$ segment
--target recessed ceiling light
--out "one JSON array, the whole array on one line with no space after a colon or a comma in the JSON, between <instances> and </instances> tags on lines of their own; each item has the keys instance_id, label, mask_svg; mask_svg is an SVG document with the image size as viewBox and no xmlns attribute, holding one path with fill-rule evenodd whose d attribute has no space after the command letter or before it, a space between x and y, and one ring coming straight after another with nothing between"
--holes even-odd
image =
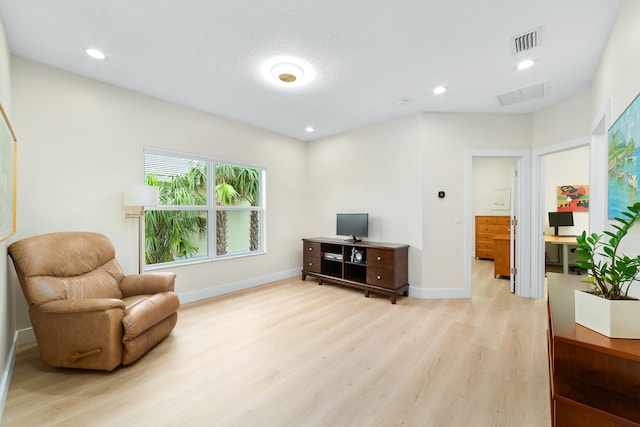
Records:
<instances>
[{"instance_id":1,"label":"recessed ceiling light","mask_svg":"<svg viewBox=\"0 0 640 427\"><path fill-rule=\"evenodd\" d=\"M310 133L314 132L315 129L311 126L307 126L305 129L306 132Z\"/></svg>"},{"instance_id":2,"label":"recessed ceiling light","mask_svg":"<svg viewBox=\"0 0 640 427\"><path fill-rule=\"evenodd\" d=\"M436 95L445 93L447 90L447 88L443 86L438 86L433 89L433 93L436 94Z\"/></svg>"},{"instance_id":3,"label":"recessed ceiling light","mask_svg":"<svg viewBox=\"0 0 640 427\"><path fill-rule=\"evenodd\" d=\"M516 67L517 70L523 70L529 68L535 64L535 61L530 59L528 59L519 63Z\"/></svg>"},{"instance_id":4,"label":"recessed ceiling light","mask_svg":"<svg viewBox=\"0 0 640 427\"><path fill-rule=\"evenodd\" d=\"M270 82L283 87L296 87L304 85L313 80L315 73L313 69L309 63L301 59L289 56L273 57L263 63L260 68L261 74Z\"/></svg>"},{"instance_id":5,"label":"recessed ceiling light","mask_svg":"<svg viewBox=\"0 0 640 427\"><path fill-rule=\"evenodd\" d=\"M85 49L85 51L87 54L93 58L98 59L105 59L106 57L106 55L101 51L97 49L93 48L89 48Z\"/></svg>"},{"instance_id":6,"label":"recessed ceiling light","mask_svg":"<svg viewBox=\"0 0 640 427\"><path fill-rule=\"evenodd\" d=\"M408 99L404 98L403 98L396 101L397 105L404 105L408 103L409 101Z\"/></svg>"}]
</instances>

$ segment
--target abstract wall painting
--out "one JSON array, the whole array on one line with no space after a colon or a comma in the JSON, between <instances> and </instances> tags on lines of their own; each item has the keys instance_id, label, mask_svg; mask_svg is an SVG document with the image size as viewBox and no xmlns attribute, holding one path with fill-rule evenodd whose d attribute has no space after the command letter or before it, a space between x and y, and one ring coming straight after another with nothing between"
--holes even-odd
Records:
<instances>
[{"instance_id":1,"label":"abstract wall painting","mask_svg":"<svg viewBox=\"0 0 640 427\"><path fill-rule=\"evenodd\" d=\"M608 134L608 218L612 219L619 216L624 209L638 201L638 176L640 172L638 161L640 154L640 109L639 94L610 128Z\"/></svg>"},{"instance_id":2,"label":"abstract wall painting","mask_svg":"<svg viewBox=\"0 0 640 427\"><path fill-rule=\"evenodd\" d=\"M585 212L589 211L589 185L564 185L557 187L557 212Z\"/></svg>"}]
</instances>

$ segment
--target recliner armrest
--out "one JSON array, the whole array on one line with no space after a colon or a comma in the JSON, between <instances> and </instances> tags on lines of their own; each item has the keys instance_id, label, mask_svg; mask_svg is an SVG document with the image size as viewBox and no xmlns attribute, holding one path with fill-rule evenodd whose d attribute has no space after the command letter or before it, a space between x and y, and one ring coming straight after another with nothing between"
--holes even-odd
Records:
<instances>
[{"instance_id":1,"label":"recliner armrest","mask_svg":"<svg viewBox=\"0 0 640 427\"><path fill-rule=\"evenodd\" d=\"M77 313L103 311L116 308L124 310L126 306L123 300L112 298L88 298L90 299L66 300L58 300L52 301L39 305L38 308L42 313L57 313L61 314L66 313Z\"/></svg>"},{"instance_id":2,"label":"recliner armrest","mask_svg":"<svg viewBox=\"0 0 640 427\"><path fill-rule=\"evenodd\" d=\"M127 297L137 295L155 294L161 292L174 291L175 277L176 277L175 273L165 272L161 272L157 273L149 273L130 275L124 277L120 284L120 288L124 296Z\"/></svg>"}]
</instances>

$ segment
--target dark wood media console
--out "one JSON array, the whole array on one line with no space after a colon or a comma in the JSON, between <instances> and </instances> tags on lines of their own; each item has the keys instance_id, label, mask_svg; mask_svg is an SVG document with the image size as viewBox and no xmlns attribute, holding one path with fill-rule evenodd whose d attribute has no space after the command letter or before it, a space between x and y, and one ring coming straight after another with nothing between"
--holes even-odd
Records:
<instances>
[{"instance_id":1,"label":"dark wood media console","mask_svg":"<svg viewBox=\"0 0 640 427\"><path fill-rule=\"evenodd\" d=\"M389 296L392 304L396 304L396 298L399 293L408 296L408 245L373 242L360 242L354 243L337 239L323 238L305 238L303 242L303 259L302 280L306 280L306 276L318 277L319 284L328 281L364 290L364 296L369 297L370 292Z\"/></svg>"},{"instance_id":2,"label":"dark wood media console","mask_svg":"<svg viewBox=\"0 0 640 427\"><path fill-rule=\"evenodd\" d=\"M590 286L581 282L581 276L548 273L548 294L549 332L548 339L551 417L553 426L589 427L640 426L640 340L628 339L611 339L574 322L574 289L586 289Z\"/></svg>"}]
</instances>

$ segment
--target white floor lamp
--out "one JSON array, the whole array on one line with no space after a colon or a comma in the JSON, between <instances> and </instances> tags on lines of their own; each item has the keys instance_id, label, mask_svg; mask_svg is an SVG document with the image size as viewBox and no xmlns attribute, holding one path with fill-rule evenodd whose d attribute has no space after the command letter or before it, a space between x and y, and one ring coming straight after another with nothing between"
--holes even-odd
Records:
<instances>
[{"instance_id":1,"label":"white floor lamp","mask_svg":"<svg viewBox=\"0 0 640 427\"><path fill-rule=\"evenodd\" d=\"M138 232L138 273L142 273L143 269L143 258L142 258L144 239L144 222L143 222L145 207L153 207L158 205L159 195L159 188L154 186L139 185L128 188L123 195L123 205L129 207L140 207L140 213L126 213L125 217L126 219L137 218L139 223Z\"/></svg>"}]
</instances>

